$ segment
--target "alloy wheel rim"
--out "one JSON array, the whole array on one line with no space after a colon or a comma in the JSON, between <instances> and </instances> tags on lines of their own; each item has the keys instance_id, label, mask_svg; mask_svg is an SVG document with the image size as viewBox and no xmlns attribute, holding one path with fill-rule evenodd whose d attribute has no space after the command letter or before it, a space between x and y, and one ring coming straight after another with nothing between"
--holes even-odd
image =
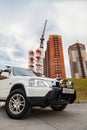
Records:
<instances>
[{"instance_id":1,"label":"alloy wheel rim","mask_svg":"<svg viewBox=\"0 0 87 130\"><path fill-rule=\"evenodd\" d=\"M9 103L9 107L10 111L14 114L19 114L24 110L25 106L25 98L20 94L14 94L10 99Z\"/></svg>"}]
</instances>

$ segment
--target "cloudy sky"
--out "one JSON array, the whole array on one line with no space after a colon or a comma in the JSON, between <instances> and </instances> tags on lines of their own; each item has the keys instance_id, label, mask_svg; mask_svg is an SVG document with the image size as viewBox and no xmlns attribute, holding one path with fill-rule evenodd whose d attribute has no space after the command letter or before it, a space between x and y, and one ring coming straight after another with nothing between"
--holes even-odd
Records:
<instances>
[{"instance_id":1,"label":"cloudy sky","mask_svg":"<svg viewBox=\"0 0 87 130\"><path fill-rule=\"evenodd\" d=\"M26 67L28 66L28 51L33 49L34 51L38 46L39 48L40 39L42 32L45 20L46 19L48 20L45 35L45 41L44 43L46 48L46 45L48 38L50 34L57 34L62 35L63 48L64 54L66 73L67 77L71 77L70 71L68 55L68 47L72 44L77 42L77 40L81 43L85 44L85 45L87 49L87 0L0 0L0 63L3 64L9 64L9 63Z\"/></svg>"}]
</instances>

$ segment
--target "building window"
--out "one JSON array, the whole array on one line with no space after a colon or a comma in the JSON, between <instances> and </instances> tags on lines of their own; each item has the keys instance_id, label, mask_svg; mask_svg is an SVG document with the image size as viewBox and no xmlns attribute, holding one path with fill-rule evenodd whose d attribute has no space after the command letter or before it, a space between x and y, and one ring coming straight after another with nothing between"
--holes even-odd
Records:
<instances>
[{"instance_id":1,"label":"building window","mask_svg":"<svg viewBox=\"0 0 87 130\"><path fill-rule=\"evenodd\" d=\"M78 71L77 66L77 62L73 62L74 73L77 73Z\"/></svg>"}]
</instances>

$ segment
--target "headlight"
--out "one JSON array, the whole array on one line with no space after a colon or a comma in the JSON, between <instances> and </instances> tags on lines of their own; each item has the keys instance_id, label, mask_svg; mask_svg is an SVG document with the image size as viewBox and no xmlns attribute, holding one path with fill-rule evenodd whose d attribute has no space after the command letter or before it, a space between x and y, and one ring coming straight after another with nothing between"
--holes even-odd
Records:
<instances>
[{"instance_id":1,"label":"headlight","mask_svg":"<svg viewBox=\"0 0 87 130\"><path fill-rule=\"evenodd\" d=\"M50 87L54 86L53 85L52 81L48 81L50 80L47 81Z\"/></svg>"},{"instance_id":2,"label":"headlight","mask_svg":"<svg viewBox=\"0 0 87 130\"><path fill-rule=\"evenodd\" d=\"M29 82L29 86L32 87L49 87L49 86L46 80L40 79L30 79Z\"/></svg>"}]
</instances>

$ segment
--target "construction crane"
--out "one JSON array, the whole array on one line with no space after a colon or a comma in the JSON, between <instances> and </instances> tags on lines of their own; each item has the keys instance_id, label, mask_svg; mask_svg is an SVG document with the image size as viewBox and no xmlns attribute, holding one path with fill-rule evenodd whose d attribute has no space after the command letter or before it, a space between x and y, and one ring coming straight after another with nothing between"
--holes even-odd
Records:
<instances>
[{"instance_id":1,"label":"construction crane","mask_svg":"<svg viewBox=\"0 0 87 130\"><path fill-rule=\"evenodd\" d=\"M45 30L46 28L47 20L45 20L44 27L40 40L40 48L44 48L43 41L45 40L44 37Z\"/></svg>"}]
</instances>

